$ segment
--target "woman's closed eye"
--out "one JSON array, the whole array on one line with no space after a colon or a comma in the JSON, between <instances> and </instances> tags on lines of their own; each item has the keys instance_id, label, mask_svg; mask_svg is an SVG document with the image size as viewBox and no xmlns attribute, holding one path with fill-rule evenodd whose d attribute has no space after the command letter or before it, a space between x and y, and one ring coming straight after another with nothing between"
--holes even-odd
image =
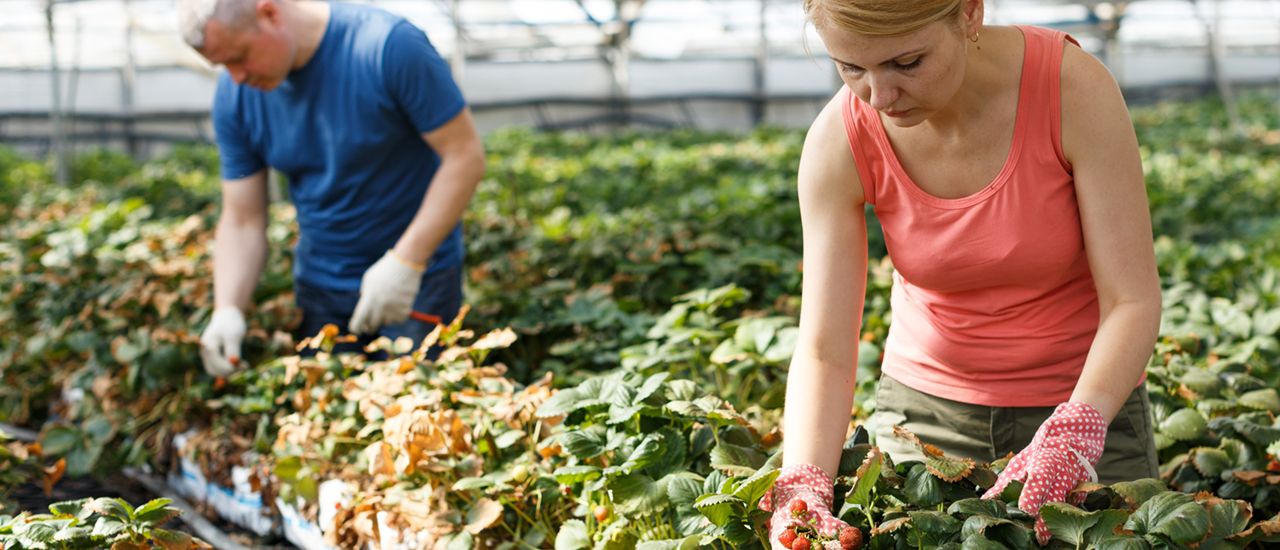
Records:
<instances>
[{"instance_id":1,"label":"woman's closed eye","mask_svg":"<svg viewBox=\"0 0 1280 550\"><path fill-rule=\"evenodd\" d=\"M917 56L904 60L896 60L885 63L889 66L900 71L909 71L918 67L922 63L923 56ZM841 72L856 75L861 74L866 70L859 66L840 62L837 63L838 68Z\"/></svg>"},{"instance_id":2,"label":"woman's closed eye","mask_svg":"<svg viewBox=\"0 0 1280 550\"><path fill-rule=\"evenodd\" d=\"M893 63L895 67L900 70L908 71L919 66L923 57L924 56L918 56L907 60L898 60Z\"/></svg>"}]
</instances>

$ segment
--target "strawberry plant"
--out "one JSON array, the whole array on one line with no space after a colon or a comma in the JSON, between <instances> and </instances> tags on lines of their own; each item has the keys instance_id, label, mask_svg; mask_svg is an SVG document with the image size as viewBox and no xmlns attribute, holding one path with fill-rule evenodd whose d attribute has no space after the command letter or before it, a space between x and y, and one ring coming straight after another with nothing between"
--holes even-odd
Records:
<instances>
[{"instance_id":1,"label":"strawberry plant","mask_svg":"<svg viewBox=\"0 0 1280 550\"><path fill-rule=\"evenodd\" d=\"M24 512L16 516L0 516L0 547L18 550L33 550L87 548L137 549L162 548L166 550L211 549L208 544L183 532L164 529L159 527L182 513L171 506L169 499L155 499L135 508L123 499L99 498L87 499L59 502L50 505L48 514L35 514Z\"/></svg>"}]
</instances>

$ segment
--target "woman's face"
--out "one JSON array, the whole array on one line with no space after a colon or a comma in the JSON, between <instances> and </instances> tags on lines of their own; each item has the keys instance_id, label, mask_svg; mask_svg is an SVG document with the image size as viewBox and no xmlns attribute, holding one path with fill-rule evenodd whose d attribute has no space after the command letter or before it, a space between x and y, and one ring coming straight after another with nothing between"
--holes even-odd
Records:
<instances>
[{"instance_id":1,"label":"woman's face","mask_svg":"<svg viewBox=\"0 0 1280 550\"><path fill-rule=\"evenodd\" d=\"M949 105L964 80L967 56L967 41L960 26L952 20L935 22L910 34L888 37L870 37L824 24L815 26L837 68L841 79L859 98L883 114L897 127L915 126Z\"/></svg>"}]
</instances>

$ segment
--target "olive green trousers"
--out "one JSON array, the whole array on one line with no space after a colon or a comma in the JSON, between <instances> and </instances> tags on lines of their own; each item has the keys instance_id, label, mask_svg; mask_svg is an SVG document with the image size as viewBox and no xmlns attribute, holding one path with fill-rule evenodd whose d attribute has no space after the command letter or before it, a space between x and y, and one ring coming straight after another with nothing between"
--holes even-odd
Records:
<instances>
[{"instance_id":1,"label":"olive green trousers","mask_svg":"<svg viewBox=\"0 0 1280 550\"><path fill-rule=\"evenodd\" d=\"M865 424L874 442L896 462L924 459L917 446L893 435L893 425L901 425L925 442L938 447L948 455L988 462L1020 451L1029 444L1040 425L1051 415L1055 407L992 407L962 403L930 395L908 387L882 374L876 394L876 411ZM1151 407L1145 388L1140 386L1134 390L1108 428L1104 451L1096 470L1100 481L1106 484L1158 476L1158 465L1153 435Z\"/></svg>"}]
</instances>

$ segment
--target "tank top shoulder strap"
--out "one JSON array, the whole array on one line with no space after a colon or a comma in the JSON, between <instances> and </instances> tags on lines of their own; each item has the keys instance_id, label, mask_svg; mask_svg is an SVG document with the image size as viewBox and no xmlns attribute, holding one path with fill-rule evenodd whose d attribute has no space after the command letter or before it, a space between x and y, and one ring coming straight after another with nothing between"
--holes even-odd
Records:
<instances>
[{"instance_id":1,"label":"tank top shoulder strap","mask_svg":"<svg viewBox=\"0 0 1280 550\"><path fill-rule=\"evenodd\" d=\"M886 183L893 183L885 177L885 169L894 154L888 142L884 139L879 129L879 120L876 111L856 97L848 87L844 87L841 92L842 96L842 112L847 141L853 155L866 203L876 205L878 193Z\"/></svg>"},{"instance_id":2,"label":"tank top shoulder strap","mask_svg":"<svg viewBox=\"0 0 1280 550\"><path fill-rule=\"evenodd\" d=\"M1038 144L1049 144L1052 148L1052 153L1069 173L1070 167L1063 152L1061 140L1061 79L1062 61L1066 41L1079 45L1077 41L1065 32L1036 26L1018 26L1024 37L1025 44L1022 85L1019 96L1020 109L1029 108L1033 116L1028 116L1027 125L1019 139L1030 139L1022 145L1034 147ZM1047 136L1049 140L1037 139Z\"/></svg>"}]
</instances>

